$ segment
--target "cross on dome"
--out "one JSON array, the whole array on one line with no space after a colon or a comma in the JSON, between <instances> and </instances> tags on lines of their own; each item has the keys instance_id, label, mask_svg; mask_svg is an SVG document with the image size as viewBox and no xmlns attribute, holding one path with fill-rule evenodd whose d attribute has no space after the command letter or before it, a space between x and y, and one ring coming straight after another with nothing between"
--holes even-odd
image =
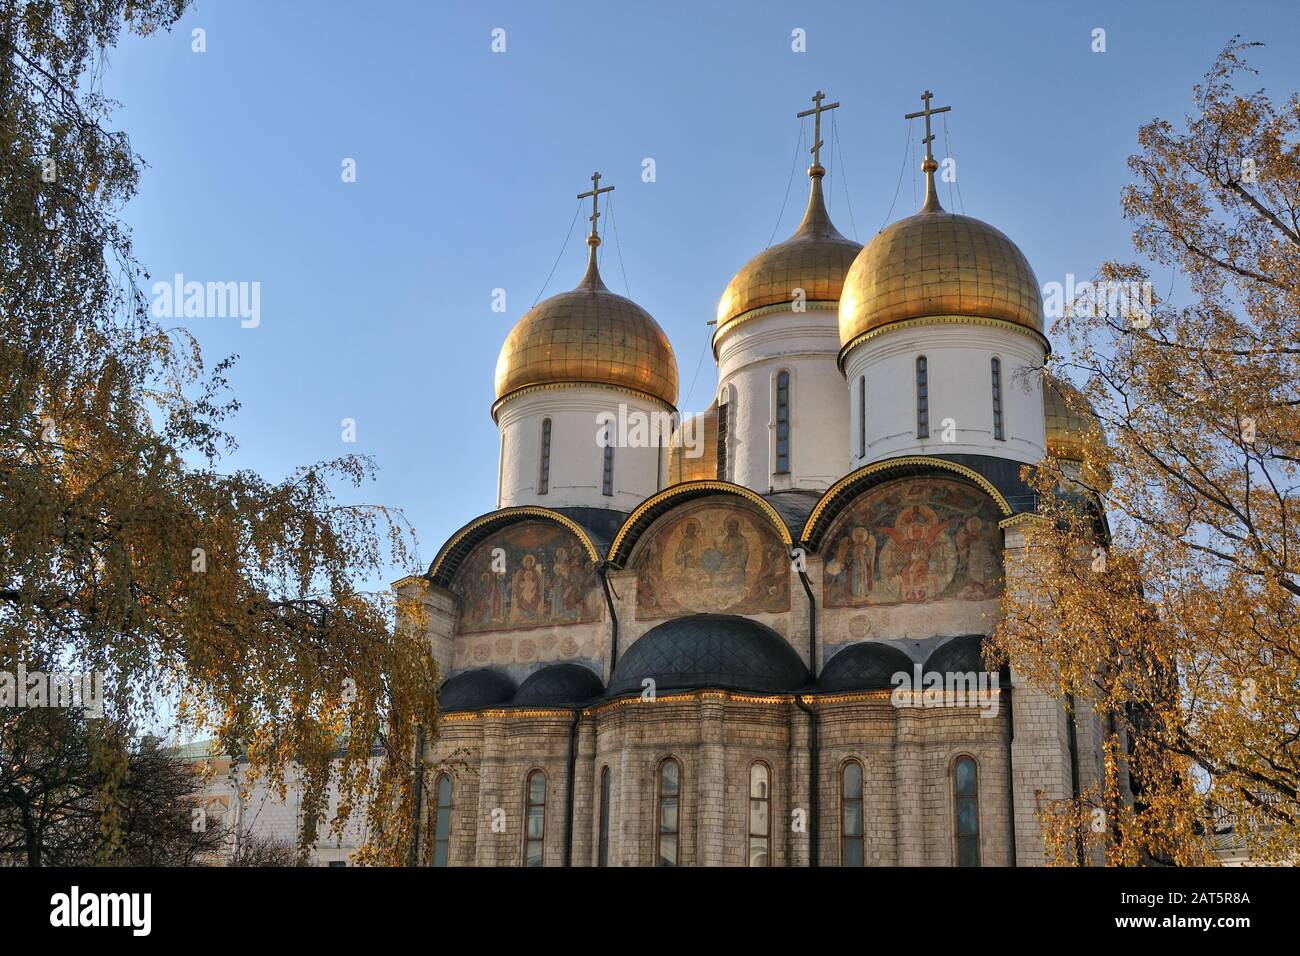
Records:
<instances>
[{"instance_id":1,"label":"cross on dome","mask_svg":"<svg viewBox=\"0 0 1300 956\"><path fill-rule=\"evenodd\" d=\"M597 221L600 216L598 209L598 199L600 194L611 192L616 188L614 186L600 187L599 182L602 175L597 171L592 173L593 190L578 194L577 198L582 199L590 197L592 201L592 207L593 211L590 220L592 224L591 231L587 241L593 247L601 244L597 228Z\"/></svg>"},{"instance_id":2,"label":"cross on dome","mask_svg":"<svg viewBox=\"0 0 1300 956\"><path fill-rule=\"evenodd\" d=\"M950 106L932 108L929 104L934 95L927 89L922 95L924 106L922 111L905 114L905 119L910 120L919 117L924 117L926 134L923 140L926 148L926 157L922 164L922 169L926 176L926 196L922 211L941 211L934 182L934 173L938 167L933 155L931 144L935 138L931 128L931 116L950 111Z\"/></svg>"},{"instance_id":3,"label":"cross on dome","mask_svg":"<svg viewBox=\"0 0 1300 956\"><path fill-rule=\"evenodd\" d=\"M797 113L797 118L802 118L810 115L814 116L814 141L811 151L814 159L813 166L809 171L809 175L820 175L824 170L820 162L820 148L824 145L820 136L820 119L822 113L839 107L841 103L837 102L826 105L821 105L826 95L819 89L811 99L814 103L814 108Z\"/></svg>"}]
</instances>

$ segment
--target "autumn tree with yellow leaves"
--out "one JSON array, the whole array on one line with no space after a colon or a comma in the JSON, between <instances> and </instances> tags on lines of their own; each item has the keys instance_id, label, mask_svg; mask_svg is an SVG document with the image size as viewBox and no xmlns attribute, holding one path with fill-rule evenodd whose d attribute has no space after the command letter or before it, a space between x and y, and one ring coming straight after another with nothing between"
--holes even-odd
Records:
<instances>
[{"instance_id":1,"label":"autumn tree with yellow leaves","mask_svg":"<svg viewBox=\"0 0 1300 956\"><path fill-rule=\"evenodd\" d=\"M1232 820L1257 861L1296 861L1300 829L1300 481L1300 95L1279 103L1250 90L1249 44L1233 40L1195 91L1195 109L1181 126L1159 119L1142 127L1122 210L1134 225L1134 245L1162 278L1174 269L1188 288L1183 302L1151 300L1149 308L1073 309L1054 328L1070 345L1053 370L1080 383L1082 393L1063 396L1076 410L1096 416L1080 474L1051 459L1033 477L1043 519L1030 530L1023 577L1009 582L1005 613L992 640L1030 682L1095 709L1106 732L1105 782L1043 812L1051 858L1069 864L1102 852L1108 864L1213 862L1208 842L1216 814ZM1099 278L1125 284L1152 279L1142 266L1111 262ZM1135 800L1124 800L1123 772L1131 775Z\"/></svg>"},{"instance_id":2,"label":"autumn tree with yellow leaves","mask_svg":"<svg viewBox=\"0 0 1300 956\"><path fill-rule=\"evenodd\" d=\"M116 726L142 731L162 718L166 700L193 729L217 735L224 751L245 755L256 773L282 782L287 768L296 768L306 818L324 817L330 776L342 791L340 829L349 813L369 813L370 861L405 862L417 783L411 758L419 727L434 726L436 669L418 634L419 608L402 609L416 627L394 633L392 600L360 591L357 583L385 572L389 560L410 567L413 542L399 512L337 500L337 488L356 489L374 474L370 460L353 456L307 465L280 482L220 466L234 442L222 424L238 406L226 387L230 359L208 367L190 336L151 318L142 288L147 280L119 214L136 189L141 164L94 83L94 72L123 29L144 35L173 26L189 0L0 0L0 438L0 671L50 669L103 674L105 706ZM114 821L122 806L109 784L101 793L104 858L114 857ZM127 766L122 736L104 735L94 759L105 767Z\"/></svg>"}]
</instances>

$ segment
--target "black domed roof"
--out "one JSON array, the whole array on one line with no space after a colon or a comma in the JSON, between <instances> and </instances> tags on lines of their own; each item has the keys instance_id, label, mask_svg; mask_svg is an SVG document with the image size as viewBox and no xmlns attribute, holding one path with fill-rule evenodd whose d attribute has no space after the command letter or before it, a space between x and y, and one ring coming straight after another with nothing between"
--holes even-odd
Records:
<instances>
[{"instance_id":1,"label":"black domed roof","mask_svg":"<svg viewBox=\"0 0 1300 956\"><path fill-rule=\"evenodd\" d=\"M582 704L600 696L603 692L603 685L595 673L585 666L574 663L558 663L543 667L528 677L520 686L512 701L513 705L546 705L553 706Z\"/></svg>"},{"instance_id":2,"label":"black domed roof","mask_svg":"<svg viewBox=\"0 0 1300 956\"><path fill-rule=\"evenodd\" d=\"M968 635L955 638L945 643L930 655L925 664L925 672L952 673L962 673L986 671L982 651L983 637L979 635Z\"/></svg>"},{"instance_id":3,"label":"black domed roof","mask_svg":"<svg viewBox=\"0 0 1300 956\"><path fill-rule=\"evenodd\" d=\"M864 642L847 647L835 654L825 666L818 680L818 689L825 691L851 691L888 689L895 686L892 680L893 675L900 672L911 675L913 671L913 660L896 647L870 642Z\"/></svg>"},{"instance_id":4,"label":"black domed roof","mask_svg":"<svg viewBox=\"0 0 1300 956\"><path fill-rule=\"evenodd\" d=\"M439 692L439 708L444 713L474 710L507 702L515 695L515 685L512 679L503 672L489 668L480 668L463 672L445 682Z\"/></svg>"},{"instance_id":5,"label":"black domed roof","mask_svg":"<svg viewBox=\"0 0 1300 956\"><path fill-rule=\"evenodd\" d=\"M617 665L609 689L611 694L641 693L643 678L654 678L656 691L707 687L770 692L789 692L806 685L810 676L796 652L779 633L764 625L736 615L699 614L663 622L638 639Z\"/></svg>"}]
</instances>

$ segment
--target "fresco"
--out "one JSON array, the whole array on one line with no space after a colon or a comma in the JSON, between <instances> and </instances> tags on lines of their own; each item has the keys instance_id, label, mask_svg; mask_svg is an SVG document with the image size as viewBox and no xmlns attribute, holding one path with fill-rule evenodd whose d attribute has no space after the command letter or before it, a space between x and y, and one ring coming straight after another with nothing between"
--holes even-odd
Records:
<instances>
[{"instance_id":1,"label":"fresco","mask_svg":"<svg viewBox=\"0 0 1300 956\"><path fill-rule=\"evenodd\" d=\"M657 619L699 612L743 614L789 610L789 560L785 547L766 518L739 507L706 502L682 507L662 520L641 543L632 564L637 572L637 619Z\"/></svg>"},{"instance_id":2,"label":"fresco","mask_svg":"<svg viewBox=\"0 0 1300 956\"><path fill-rule=\"evenodd\" d=\"M528 521L508 526L485 539L471 553L458 572L452 588L460 598L458 628L460 632L481 632L601 621L603 602L594 568L580 542L567 531L547 521Z\"/></svg>"},{"instance_id":3,"label":"fresco","mask_svg":"<svg viewBox=\"0 0 1300 956\"><path fill-rule=\"evenodd\" d=\"M929 478L891 483L863 495L835 520L821 552L825 556L824 603L831 608L914 603L943 599L980 600L1001 595L1003 574L998 509L984 494L960 482Z\"/></svg>"}]
</instances>

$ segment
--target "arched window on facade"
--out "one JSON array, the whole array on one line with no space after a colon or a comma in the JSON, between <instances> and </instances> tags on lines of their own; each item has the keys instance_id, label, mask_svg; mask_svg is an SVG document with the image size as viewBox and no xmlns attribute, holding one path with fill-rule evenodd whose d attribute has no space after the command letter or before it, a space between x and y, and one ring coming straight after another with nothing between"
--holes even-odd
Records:
<instances>
[{"instance_id":1,"label":"arched window on facade","mask_svg":"<svg viewBox=\"0 0 1300 956\"><path fill-rule=\"evenodd\" d=\"M597 856L597 866L602 867L607 867L609 854L610 805L611 791L611 776L608 766L602 768L600 780L600 796Z\"/></svg>"},{"instance_id":2,"label":"arched window on facade","mask_svg":"<svg viewBox=\"0 0 1300 956\"><path fill-rule=\"evenodd\" d=\"M656 482L655 487L656 491L660 490L664 487L663 482L663 470L667 453L666 446L657 442L654 447L656 456Z\"/></svg>"},{"instance_id":3,"label":"arched window on facade","mask_svg":"<svg viewBox=\"0 0 1300 956\"><path fill-rule=\"evenodd\" d=\"M866 446L866 387L865 376L860 376L858 382L858 432L859 458L865 458Z\"/></svg>"},{"instance_id":4,"label":"arched window on facade","mask_svg":"<svg viewBox=\"0 0 1300 956\"><path fill-rule=\"evenodd\" d=\"M525 791L524 866L543 867L545 836L546 786L546 774L540 770L533 770L528 774Z\"/></svg>"},{"instance_id":5,"label":"arched window on facade","mask_svg":"<svg viewBox=\"0 0 1300 956\"><path fill-rule=\"evenodd\" d=\"M975 759L963 755L953 763L954 832L955 836L957 865L964 867L980 867L978 783L978 769Z\"/></svg>"},{"instance_id":6,"label":"arched window on facade","mask_svg":"<svg viewBox=\"0 0 1300 956\"><path fill-rule=\"evenodd\" d=\"M917 437L922 439L929 438L928 376L928 364L926 356L918 356L916 360L917 428Z\"/></svg>"},{"instance_id":7,"label":"arched window on facade","mask_svg":"<svg viewBox=\"0 0 1300 956\"><path fill-rule=\"evenodd\" d=\"M451 776L442 773L435 782L435 796L436 802L434 836L434 848L432 865L436 867L445 867L449 865L449 857L451 826L451 818L453 803L453 788Z\"/></svg>"},{"instance_id":8,"label":"arched window on facade","mask_svg":"<svg viewBox=\"0 0 1300 956\"><path fill-rule=\"evenodd\" d=\"M656 866L673 867L678 866L679 834L680 821L679 817L681 784L680 763L671 757L661 763L659 769L656 815L657 827Z\"/></svg>"},{"instance_id":9,"label":"arched window on facade","mask_svg":"<svg viewBox=\"0 0 1300 956\"><path fill-rule=\"evenodd\" d=\"M790 470L790 372L782 370L778 373L776 387L776 439L775 472L779 474L787 474Z\"/></svg>"},{"instance_id":10,"label":"arched window on facade","mask_svg":"<svg viewBox=\"0 0 1300 956\"><path fill-rule=\"evenodd\" d=\"M612 496L614 479L614 436L612 424L607 422L605 432L605 445L603 455L602 492L603 496Z\"/></svg>"},{"instance_id":11,"label":"arched window on facade","mask_svg":"<svg viewBox=\"0 0 1300 956\"><path fill-rule=\"evenodd\" d=\"M501 507L505 490L504 485L506 453L506 431L502 430L500 438L497 507Z\"/></svg>"},{"instance_id":12,"label":"arched window on facade","mask_svg":"<svg viewBox=\"0 0 1300 956\"><path fill-rule=\"evenodd\" d=\"M550 417L543 419L542 425L538 491L539 495L548 494L549 482L552 422Z\"/></svg>"},{"instance_id":13,"label":"arched window on facade","mask_svg":"<svg viewBox=\"0 0 1300 956\"><path fill-rule=\"evenodd\" d=\"M748 865L752 867L770 866L771 842L771 819L770 768L762 761L751 764L750 771L748 828Z\"/></svg>"},{"instance_id":14,"label":"arched window on facade","mask_svg":"<svg viewBox=\"0 0 1300 956\"><path fill-rule=\"evenodd\" d=\"M848 760L841 766L841 865L851 867L865 866L864 841L863 788L863 768L857 760Z\"/></svg>"},{"instance_id":15,"label":"arched window on facade","mask_svg":"<svg viewBox=\"0 0 1300 956\"><path fill-rule=\"evenodd\" d=\"M999 440L1005 440L1003 420L1002 381L1000 358L994 357L991 360L991 386L994 439Z\"/></svg>"},{"instance_id":16,"label":"arched window on facade","mask_svg":"<svg viewBox=\"0 0 1300 956\"><path fill-rule=\"evenodd\" d=\"M724 401L719 404L718 411L718 426L716 440L716 480L728 480L729 476L728 465L728 438L730 403Z\"/></svg>"}]
</instances>

